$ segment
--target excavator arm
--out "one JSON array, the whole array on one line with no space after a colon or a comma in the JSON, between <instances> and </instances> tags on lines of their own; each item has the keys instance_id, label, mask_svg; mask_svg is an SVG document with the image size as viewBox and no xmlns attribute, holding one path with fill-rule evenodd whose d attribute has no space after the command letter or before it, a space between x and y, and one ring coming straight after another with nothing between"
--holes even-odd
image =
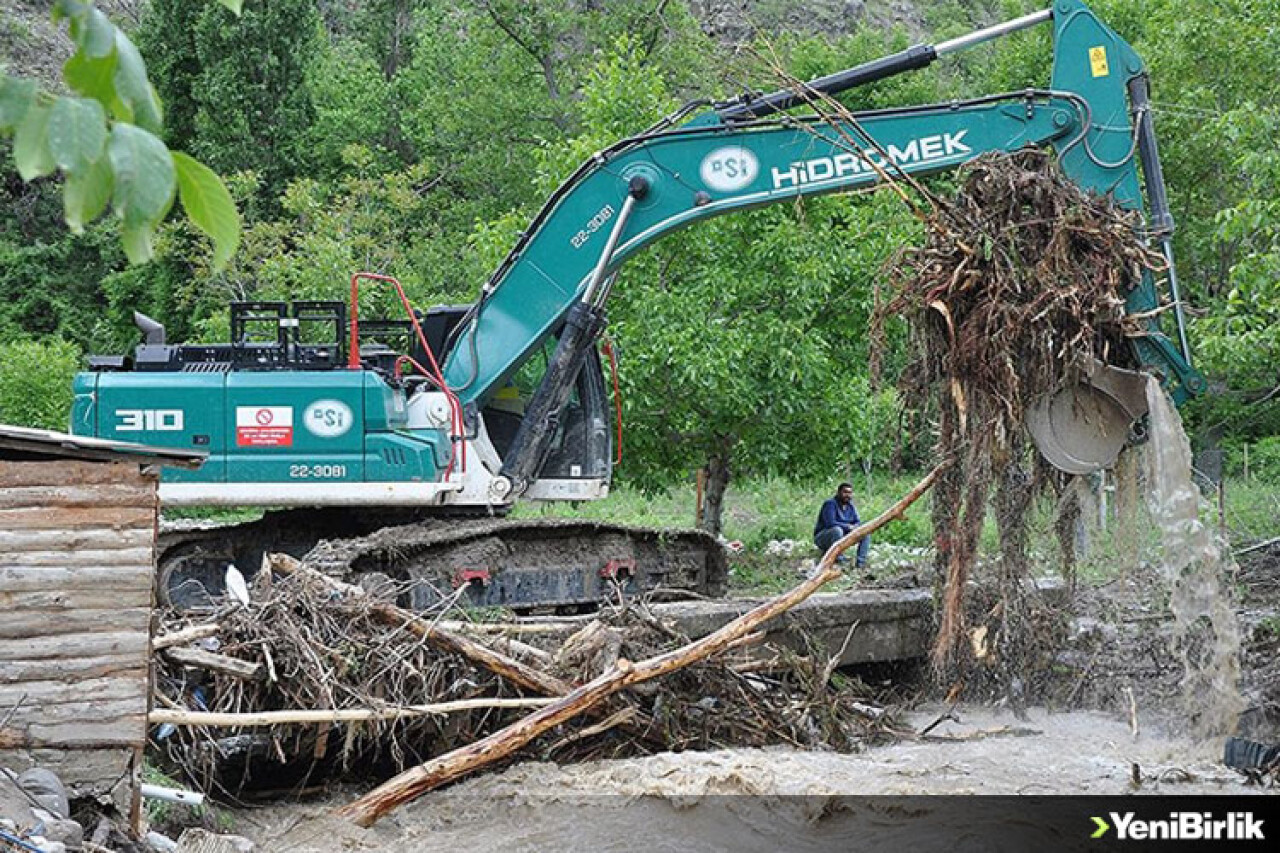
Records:
<instances>
[{"instance_id":1,"label":"excavator arm","mask_svg":"<svg viewBox=\"0 0 1280 853\"><path fill-rule=\"evenodd\" d=\"M1152 238L1161 242L1173 269L1168 239L1172 229L1148 107L1146 73L1136 52L1078 0L1058 0L1050 9L937 45L922 45L810 83L797 89L712 106L699 114L693 104L645 132L612 145L581 166L550 199L490 280L455 335L443 372L464 405L481 406L551 334L559 336L556 350L501 469L517 495L536 475L560 409L605 322L604 308L615 274L626 259L667 234L709 217L807 196L861 189L898 174L923 175L953 169L989 152L1013 151L1028 146L1053 146L1067 175L1087 190L1112 196L1120 206L1146 212ZM1054 29L1054 60L1050 86L960 102L856 113L851 121L787 114L787 108L930 64L942 55L1024 28L1049 22ZM1148 336L1136 343L1139 363L1159 374L1176 400L1203 389L1203 380L1190 364L1174 276L1171 272L1181 348L1175 347L1152 318ZM1148 312L1160 303L1155 284L1149 277L1128 296L1129 313ZM1146 409L1122 381L1107 387L1124 397L1113 417L1131 421ZM1082 473L1098 464L1051 450L1046 455L1058 466ZM1090 443L1090 436L1063 436L1065 444ZM1147 193L1145 200L1138 163L1142 161Z\"/></svg>"}]
</instances>

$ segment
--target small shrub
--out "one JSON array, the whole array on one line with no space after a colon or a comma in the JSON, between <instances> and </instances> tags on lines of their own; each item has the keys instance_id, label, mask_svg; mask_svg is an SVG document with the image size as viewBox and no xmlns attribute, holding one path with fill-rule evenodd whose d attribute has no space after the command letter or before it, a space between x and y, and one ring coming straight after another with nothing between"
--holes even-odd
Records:
<instances>
[{"instance_id":1,"label":"small shrub","mask_svg":"<svg viewBox=\"0 0 1280 853\"><path fill-rule=\"evenodd\" d=\"M1249 445L1249 473L1251 478L1267 483L1280 484L1280 436L1269 436ZM1240 458L1244 457L1241 452Z\"/></svg>"},{"instance_id":2,"label":"small shrub","mask_svg":"<svg viewBox=\"0 0 1280 853\"><path fill-rule=\"evenodd\" d=\"M68 428L72 398L72 379L80 367L80 351L66 340L50 339L43 341L17 341L0 344L0 423L64 431Z\"/></svg>"}]
</instances>

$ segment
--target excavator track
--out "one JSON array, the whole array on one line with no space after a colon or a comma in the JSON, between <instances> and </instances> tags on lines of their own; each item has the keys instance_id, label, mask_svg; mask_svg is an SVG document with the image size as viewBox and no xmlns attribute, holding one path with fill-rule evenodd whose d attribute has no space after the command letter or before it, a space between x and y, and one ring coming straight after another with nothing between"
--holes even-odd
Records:
<instances>
[{"instance_id":1,"label":"excavator track","mask_svg":"<svg viewBox=\"0 0 1280 853\"><path fill-rule=\"evenodd\" d=\"M516 609L594 607L618 585L628 595L658 590L691 592L703 596L723 595L728 572L723 550L714 537L702 531L647 528L578 520L528 520L480 519L424 522L382 529L364 537L323 541L307 555L307 562L330 575L394 584L402 604L417 610L429 609L450 598L465 606Z\"/></svg>"},{"instance_id":2,"label":"excavator track","mask_svg":"<svg viewBox=\"0 0 1280 853\"><path fill-rule=\"evenodd\" d=\"M728 575L724 551L714 537L702 531L661 529L561 519L513 520L497 517L440 518L328 509L269 513L260 520L232 526L162 530L159 589L162 604L179 609L208 609L225 593L226 566L233 563L247 578L257 571L266 552L290 553L329 575L379 591L391 590L400 605L423 611L448 600L467 607L502 607L520 611L550 609L577 610L594 608L618 587L628 596L658 590L712 597L723 595Z\"/></svg>"}]
</instances>

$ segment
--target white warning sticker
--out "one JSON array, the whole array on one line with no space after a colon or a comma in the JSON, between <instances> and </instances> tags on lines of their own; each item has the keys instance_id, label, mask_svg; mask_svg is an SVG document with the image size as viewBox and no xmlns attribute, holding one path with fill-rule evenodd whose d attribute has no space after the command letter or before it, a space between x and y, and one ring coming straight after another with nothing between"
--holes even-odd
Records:
<instances>
[{"instance_id":1,"label":"white warning sticker","mask_svg":"<svg viewBox=\"0 0 1280 853\"><path fill-rule=\"evenodd\" d=\"M293 445L293 407L263 406L241 406L236 408L236 445L242 447L288 447Z\"/></svg>"}]
</instances>

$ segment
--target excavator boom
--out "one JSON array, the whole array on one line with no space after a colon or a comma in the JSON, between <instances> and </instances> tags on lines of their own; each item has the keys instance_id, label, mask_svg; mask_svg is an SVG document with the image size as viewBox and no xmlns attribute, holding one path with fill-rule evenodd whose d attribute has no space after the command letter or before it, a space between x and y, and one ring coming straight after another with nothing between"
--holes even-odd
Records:
<instances>
[{"instance_id":1,"label":"excavator boom","mask_svg":"<svg viewBox=\"0 0 1280 853\"><path fill-rule=\"evenodd\" d=\"M618 142L583 165L551 198L490 280L457 332L444 369L446 380L466 404L481 406L550 335L568 329L528 411L537 415L526 419L504 459L502 473L517 494L536 476L547 442L546 420L563 406L583 352L603 327L608 283L627 258L663 236L705 218L800 197L860 189L899 175L923 175L955 168L986 153L1013 151L1026 146L1053 146L1065 173L1087 191L1110 195L1120 207L1143 211L1169 260L1181 349L1171 344L1154 317L1147 321L1148 335L1135 343L1137 362L1161 376L1176 401L1203 390L1204 380L1190 365L1169 242L1172 228L1150 116L1145 68L1134 50L1078 0L1058 0L1051 9L935 46L924 45L785 91L718 106L687 118L689 108L640 135ZM848 88L925 66L945 54L1043 22L1053 22L1054 64L1048 87L940 105L856 113L851 120L785 114L781 111L808 103L823 109L822 100ZM1098 459L1083 459L1070 448L1090 445L1101 434L1117 453L1129 434L1127 414L1146 411L1141 399L1111 400L1112 391L1132 383L1114 382L1092 386L1106 416L1070 418L1071 405L1049 406L1033 433L1055 464L1077 473L1097 469ZM1161 302L1150 275L1127 297L1130 314L1147 314ZM1145 173L1149 212L1139 174L1140 160Z\"/></svg>"}]
</instances>

